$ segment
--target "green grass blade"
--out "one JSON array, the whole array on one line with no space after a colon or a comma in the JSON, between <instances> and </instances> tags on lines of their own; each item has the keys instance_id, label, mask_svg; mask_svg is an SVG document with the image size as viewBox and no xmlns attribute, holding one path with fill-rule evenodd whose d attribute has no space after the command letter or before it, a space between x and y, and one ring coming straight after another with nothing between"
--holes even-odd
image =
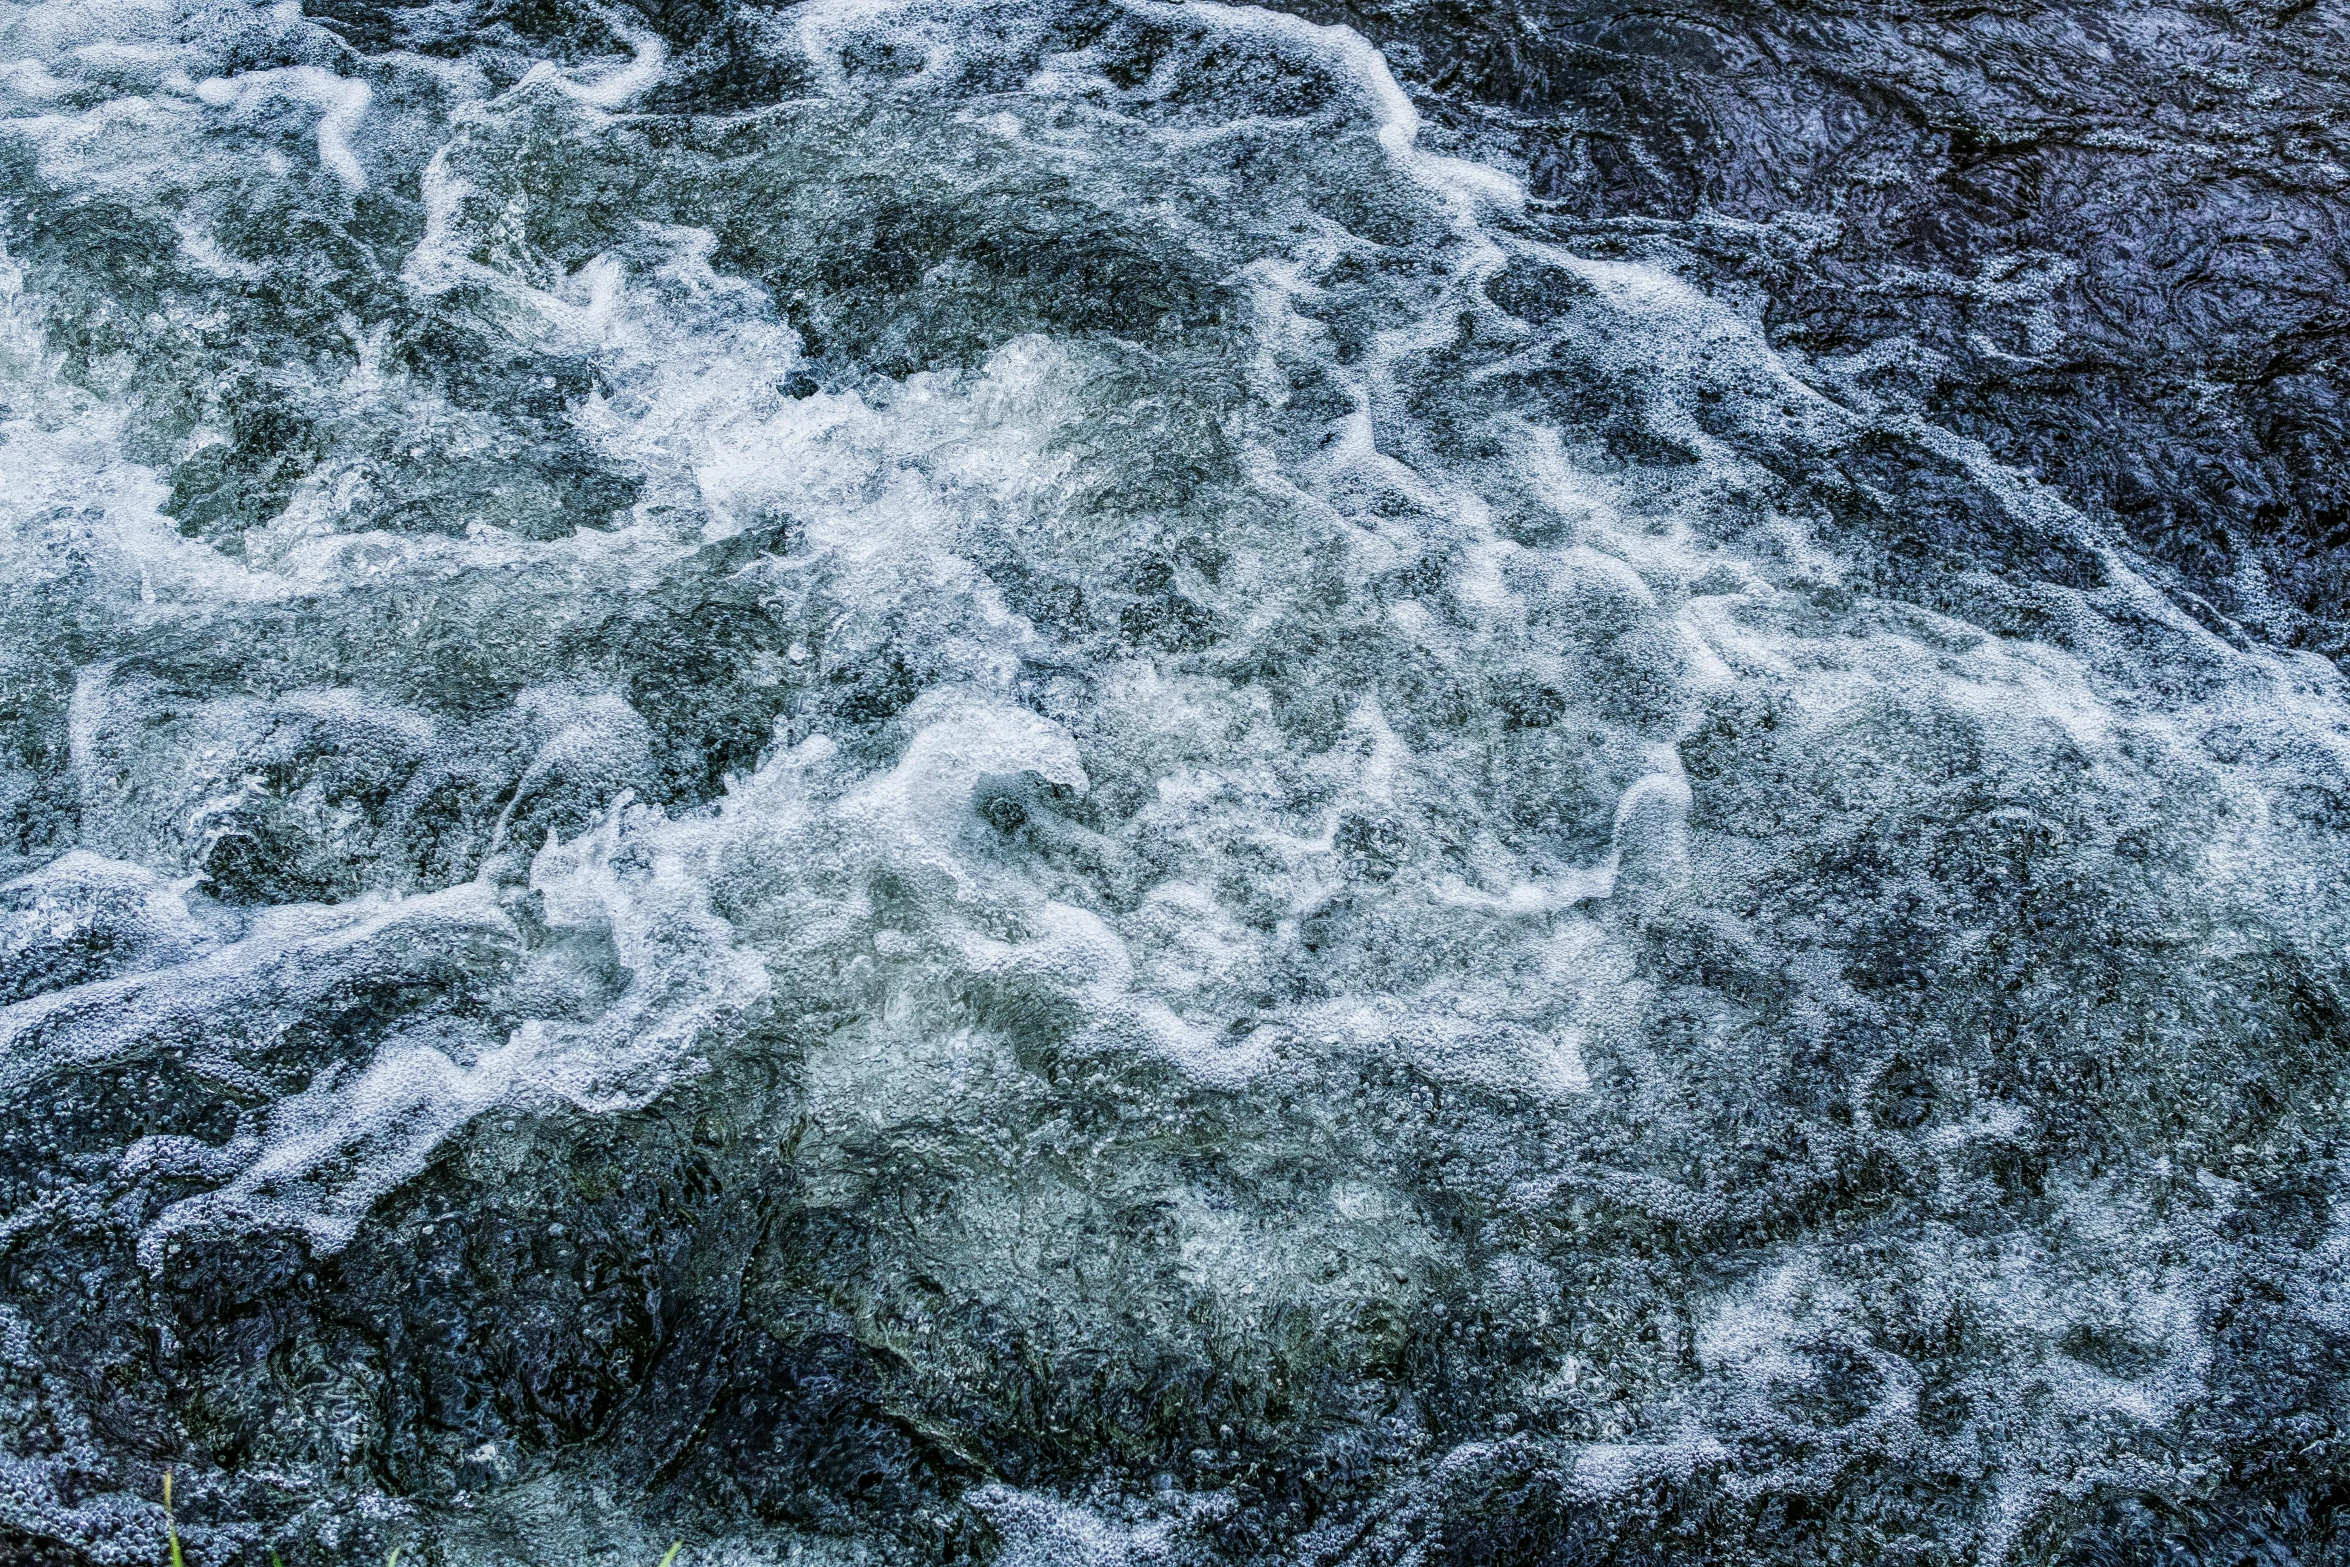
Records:
<instances>
[{"instance_id":1,"label":"green grass blade","mask_svg":"<svg viewBox=\"0 0 2350 1567\"><path fill-rule=\"evenodd\" d=\"M657 1567L672 1567L679 1556L682 1549L682 1541L677 1541L672 1544L659 1563Z\"/></svg>"}]
</instances>

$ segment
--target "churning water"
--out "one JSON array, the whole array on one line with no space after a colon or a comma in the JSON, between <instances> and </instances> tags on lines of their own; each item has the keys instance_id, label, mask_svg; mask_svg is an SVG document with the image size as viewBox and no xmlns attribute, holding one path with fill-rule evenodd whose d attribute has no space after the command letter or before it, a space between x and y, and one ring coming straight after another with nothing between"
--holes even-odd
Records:
<instances>
[{"instance_id":1,"label":"churning water","mask_svg":"<svg viewBox=\"0 0 2350 1567\"><path fill-rule=\"evenodd\" d=\"M2350 1247L2334 1153L2350 1104L2350 700L2332 663L2210 632L2059 491L1766 338L1750 307L1650 261L1577 248L1504 171L1435 152L1377 50L1353 32L1255 8L1133 0L824 0L729 12L728 69L682 92L679 31L614 8L378 9L50 0L0 14L6 213L0 232L0 1095L0 1560L160 1562L167 1464L190 1562L649 1563L677 1535L693 1562L1988 1562L2082 1556L2115 1499L2318 1498L2342 1464Z\"/></svg>"}]
</instances>

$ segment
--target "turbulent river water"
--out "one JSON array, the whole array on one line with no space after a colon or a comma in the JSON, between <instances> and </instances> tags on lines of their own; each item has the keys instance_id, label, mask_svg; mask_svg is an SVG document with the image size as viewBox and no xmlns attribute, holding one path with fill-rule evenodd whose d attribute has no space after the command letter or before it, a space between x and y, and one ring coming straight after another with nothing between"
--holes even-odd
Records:
<instances>
[{"instance_id":1,"label":"turbulent river water","mask_svg":"<svg viewBox=\"0 0 2350 1567\"><path fill-rule=\"evenodd\" d=\"M1047 1564L2322 1561L2350 1546L2350 1219L2338 1157L2350 1096L2350 747L2327 337L2344 325L2222 277L2205 291L2308 350L2256 394L2109 319L2102 381L2012 380L1996 409L1964 388L2084 356L2066 291L2128 225L2087 197L2072 254L1989 197L1997 130L1904 113L1853 45L1846 116L1815 109L1840 25L1964 72L1975 57L1887 11L1776 13L1814 52L1728 56L1685 16L1623 12L1567 49L1555 10L1282 11L1151 0L817 0L764 6L37 0L0 17L0 1562L163 1563L172 1527L190 1564L631 1562ZM1978 173L1939 210L2013 243L1938 272L1896 243L1857 263L1820 202L1716 177L1769 166L1884 205L1927 140ZM2215 48L2220 20L2076 9L2043 56L2052 91ZM1591 106L1670 98L1691 123L1729 81L1786 133L1666 167ZM2153 104L2146 134L2075 125L2079 146L2189 159L2225 139ZM2282 114L2320 67L2277 55L2214 115ZM2344 118L2320 95L2296 132L2304 216ZM2307 6L2256 21L2322 61L2339 17ZM2145 245L2252 221L2155 214Z\"/></svg>"}]
</instances>

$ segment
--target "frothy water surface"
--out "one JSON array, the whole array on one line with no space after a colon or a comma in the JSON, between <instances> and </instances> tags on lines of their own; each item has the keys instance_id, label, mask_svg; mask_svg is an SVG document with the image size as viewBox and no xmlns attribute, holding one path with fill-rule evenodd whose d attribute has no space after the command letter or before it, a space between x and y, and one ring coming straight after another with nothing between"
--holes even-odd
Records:
<instances>
[{"instance_id":1,"label":"frothy water surface","mask_svg":"<svg viewBox=\"0 0 2350 1567\"><path fill-rule=\"evenodd\" d=\"M1389 1562L1739 1558L2040 1559L2110 1495L2190 1493L2236 1459L2238 1400L2280 1396L2272 1421L2328 1420L2350 1331L2333 1151L2344 1116L2348 702L2330 664L2220 642L2059 497L1954 433L1867 405L1669 269L1577 254L1496 170L1434 154L1378 53L1348 30L1221 4L814 1L730 16L731 75L696 64L715 45L619 12L23 3L0 19L10 165L0 349L3 874L0 1532L44 1561L160 1560L159 1468L176 1464L191 1560L581 1562L692 1539L700 1561Z\"/></svg>"}]
</instances>

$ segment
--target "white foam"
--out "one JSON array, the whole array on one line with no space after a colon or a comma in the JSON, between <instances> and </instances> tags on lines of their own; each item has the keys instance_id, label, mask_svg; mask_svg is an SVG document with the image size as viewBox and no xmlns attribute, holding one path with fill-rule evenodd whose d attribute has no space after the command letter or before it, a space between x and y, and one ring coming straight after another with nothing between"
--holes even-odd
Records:
<instances>
[{"instance_id":1,"label":"white foam","mask_svg":"<svg viewBox=\"0 0 2350 1567\"><path fill-rule=\"evenodd\" d=\"M1186 1535L1232 1509L1229 1496L1178 1497L1167 1515L1140 1522L1114 1522L1091 1510L1046 1492L990 1483L966 1493L968 1503L987 1517L1004 1541L1003 1559L1007 1567L1142 1567L1188 1559Z\"/></svg>"},{"instance_id":2,"label":"white foam","mask_svg":"<svg viewBox=\"0 0 2350 1567\"><path fill-rule=\"evenodd\" d=\"M355 193L365 190L368 178L350 142L371 101L372 91L365 81L337 76L317 66L294 66L242 73L232 78L209 78L195 85L195 94L212 107L247 109L278 97L289 97L321 111L315 132L320 165Z\"/></svg>"},{"instance_id":3,"label":"white foam","mask_svg":"<svg viewBox=\"0 0 2350 1567\"><path fill-rule=\"evenodd\" d=\"M706 906L706 883L663 847L667 834L660 815L621 808L569 845L549 844L530 872L550 927L605 942L627 985L590 1021L532 1018L495 1042L433 1028L393 1036L357 1074L322 1074L307 1090L277 1103L233 1180L169 1209L141 1238L141 1256L153 1267L174 1235L255 1226L298 1229L321 1252L347 1245L376 1199L417 1172L444 1142L491 1109L540 1114L565 1105L598 1115L642 1106L699 1066L710 1039L767 993L767 974ZM319 961L389 932L398 937L379 961L422 969L438 949L513 938L489 888L477 883L397 904L323 952L318 942L270 949L258 963L231 949L213 964L243 982L284 951L314 987L352 983L351 964ZM266 1000L279 1018L309 998L280 978ZM518 990L534 990L534 967L563 960L559 949L516 973ZM614 863L623 856L650 860L639 870Z\"/></svg>"},{"instance_id":4,"label":"white foam","mask_svg":"<svg viewBox=\"0 0 2350 1567\"><path fill-rule=\"evenodd\" d=\"M658 82L664 71L667 49L665 41L650 31L636 31L627 36L634 57L626 64L583 83L563 74L556 77L564 93L591 108L609 111L622 108Z\"/></svg>"},{"instance_id":5,"label":"white foam","mask_svg":"<svg viewBox=\"0 0 2350 1567\"><path fill-rule=\"evenodd\" d=\"M299 906L278 910L256 935L183 964L55 991L0 1009L0 1096L13 1100L39 1081L67 1067L96 1065L134 1051L183 1050L233 1063L239 1053L272 1044L311 1007L338 988L378 983L402 972L443 978L511 958L518 934L485 888L471 883L437 893L337 907Z\"/></svg>"}]
</instances>

